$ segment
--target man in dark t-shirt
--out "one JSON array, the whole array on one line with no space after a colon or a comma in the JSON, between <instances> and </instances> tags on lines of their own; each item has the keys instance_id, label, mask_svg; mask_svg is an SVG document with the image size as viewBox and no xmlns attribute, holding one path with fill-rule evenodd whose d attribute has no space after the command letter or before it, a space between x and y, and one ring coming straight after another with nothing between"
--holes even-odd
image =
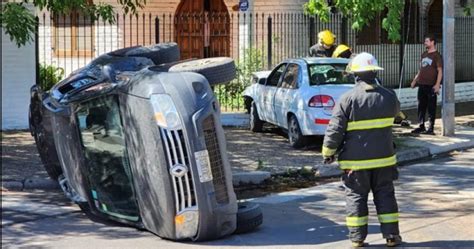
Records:
<instances>
[{"instance_id":1,"label":"man in dark t-shirt","mask_svg":"<svg viewBox=\"0 0 474 249\"><path fill-rule=\"evenodd\" d=\"M420 67L418 72L411 84L411 88L419 87L418 92L418 113L419 127L413 130L412 133L420 133L434 135L434 125L436 116L437 96L439 93L442 76L443 61L441 55L436 49L436 42L433 35L426 35L424 43L426 50L421 56ZM428 129L425 128L425 121L426 111L428 111L429 125Z\"/></svg>"}]
</instances>

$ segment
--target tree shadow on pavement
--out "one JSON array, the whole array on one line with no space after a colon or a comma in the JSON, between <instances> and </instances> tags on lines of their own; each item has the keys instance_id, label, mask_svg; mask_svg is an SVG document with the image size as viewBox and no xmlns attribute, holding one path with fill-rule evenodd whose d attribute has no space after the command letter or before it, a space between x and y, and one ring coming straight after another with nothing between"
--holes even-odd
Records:
<instances>
[{"instance_id":1,"label":"tree shadow on pavement","mask_svg":"<svg viewBox=\"0 0 474 249\"><path fill-rule=\"evenodd\" d=\"M9 131L7 132L1 132L2 160L2 181L21 181L28 177L32 177L32 176L44 178L49 178L45 171L42 164L37 151L34 139L28 131Z\"/></svg>"}]
</instances>

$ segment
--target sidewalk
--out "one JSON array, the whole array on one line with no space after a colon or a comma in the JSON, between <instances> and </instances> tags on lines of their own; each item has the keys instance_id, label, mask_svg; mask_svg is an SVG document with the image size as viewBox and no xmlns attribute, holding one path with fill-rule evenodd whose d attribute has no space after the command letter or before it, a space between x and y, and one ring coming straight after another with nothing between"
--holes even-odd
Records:
<instances>
[{"instance_id":1,"label":"sidewalk","mask_svg":"<svg viewBox=\"0 0 474 249\"><path fill-rule=\"evenodd\" d=\"M261 133L253 133L244 128L226 127L228 153L237 184L255 179L254 183L263 181L272 174L281 174L293 169L300 169L306 167L312 167L320 177L337 176L340 172L337 167L322 165L322 158L320 153L321 141L317 141L307 148L300 150L292 149L283 134L276 129L271 129L267 132ZM12 190L35 189L49 189L59 187L56 183L49 179L41 164L33 139L29 133L25 131L2 132L2 188ZM456 135L452 137L441 137L441 120L437 120L436 136L424 135L413 136L410 132L412 128L394 127L395 141L397 145L397 158L401 164L416 160L428 159L442 153L474 147L474 115L456 117Z\"/></svg>"}]
</instances>

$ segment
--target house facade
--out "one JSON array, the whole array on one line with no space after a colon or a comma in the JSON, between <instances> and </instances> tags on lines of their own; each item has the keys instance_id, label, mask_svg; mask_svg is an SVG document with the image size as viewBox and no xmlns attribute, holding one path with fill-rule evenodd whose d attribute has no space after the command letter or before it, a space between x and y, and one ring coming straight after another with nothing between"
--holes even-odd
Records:
<instances>
[{"instance_id":1,"label":"house facade","mask_svg":"<svg viewBox=\"0 0 474 249\"><path fill-rule=\"evenodd\" d=\"M243 51L249 48L256 48L262 51L263 56L267 57L271 45L271 62L264 58L267 68L286 57L306 56L318 30L328 28L336 34L339 42L349 44L355 52L366 51L376 54L389 68L398 67L401 59L386 55L399 54L400 46L389 41L387 33L382 28L382 17L376 17L371 25L358 32L354 32L347 21L335 13L329 23L322 23L316 18L312 20L302 12L305 0L284 1L286 0L177 0L156 1L149 0L145 8L139 11L137 16L117 14L116 23L111 24L100 21L91 21L77 13L66 16L52 16L48 13L40 13L39 45L41 61L47 64L54 64L65 69L66 74L86 64L90 59L103 53L127 46L144 45L172 41L179 43L182 59L216 56L229 56L239 59L245 56ZM422 0L414 1L408 0L404 13L407 43L405 47L407 64L416 60L423 50L422 39L424 34L431 33L442 38L442 0ZM472 50L466 50L471 40L471 36L457 40L460 56L472 54ZM472 4L473 0L456 0L456 16L463 17L463 7ZM119 14L121 9L116 0L97 1L113 4ZM466 19L467 27L473 27L472 19ZM310 22L314 22L314 34L310 33ZM458 30L459 36L466 36L464 30Z\"/></svg>"},{"instance_id":2,"label":"house facade","mask_svg":"<svg viewBox=\"0 0 474 249\"><path fill-rule=\"evenodd\" d=\"M330 29L336 34L338 43L347 43L356 52L366 51L374 54L385 69L380 77L388 87L398 88L399 82L405 87L417 71L419 56L424 49L422 42L424 33L432 33L440 38L442 34L442 0L418 0L406 5L403 15L406 44L402 45L389 41L386 32L381 28L382 17L377 17L369 26L358 32L351 29L350 22L335 12L327 24L303 14L304 0L148 0L146 7L135 16L121 14L121 9L116 0L94 0L94 2L107 2L115 6L117 13L116 22L112 24L99 20L93 21L77 12L66 16L54 16L46 12L36 12L40 20L38 46L39 62L63 68L66 75L85 65L93 58L101 54L124 47L139 45L146 45L162 42L177 42L180 47L182 59L218 56L231 56L238 62L246 61L250 50L257 51L264 68L270 68L281 60L290 57L308 56L308 48L315 42L317 31L324 29ZM19 49L4 35L2 39L2 122L2 129L11 128L27 128L27 117L28 89L34 82L35 76L31 74L26 75L20 72L34 72L34 43ZM474 81L474 45L474 17L463 17L463 7L474 4L474 0L454 0L456 5L455 45L456 49L456 81ZM22 96L12 97L21 92ZM438 47L442 49L441 39ZM16 110L6 106L15 106Z\"/></svg>"}]
</instances>

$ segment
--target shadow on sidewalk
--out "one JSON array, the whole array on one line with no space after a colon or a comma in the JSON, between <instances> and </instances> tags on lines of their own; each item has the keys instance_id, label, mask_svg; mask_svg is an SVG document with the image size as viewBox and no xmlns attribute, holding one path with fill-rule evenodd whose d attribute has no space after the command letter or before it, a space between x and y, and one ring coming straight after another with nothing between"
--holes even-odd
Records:
<instances>
[{"instance_id":1,"label":"shadow on sidewalk","mask_svg":"<svg viewBox=\"0 0 474 249\"><path fill-rule=\"evenodd\" d=\"M273 204L261 204L264 214L264 222L258 230L245 234L231 236L215 241L200 243L200 245L215 246L233 246L237 247L244 246L278 246L318 245L341 241L347 241L349 246L349 241L347 236L348 231L345 225L345 211L344 202L339 202L329 201L325 198L321 196L312 196L299 200ZM369 225L369 233L378 233L379 229L378 225ZM329 213L336 213L337 222L322 217L327 217Z\"/></svg>"},{"instance_id":2,"label":"shadow on sidewalk","mask_svg":"<svg viewBox=\"0 0 474 249\"><path fill-rule=\"evenodd\" d=\"M419 242L405 242L401 245L395 248L474 248L474 240L433 240L435 241ZM384 248L385 246L386 245L381 243L377 244L374 243L367 246L364 248Z\"/></svg>"}]
</instances>

